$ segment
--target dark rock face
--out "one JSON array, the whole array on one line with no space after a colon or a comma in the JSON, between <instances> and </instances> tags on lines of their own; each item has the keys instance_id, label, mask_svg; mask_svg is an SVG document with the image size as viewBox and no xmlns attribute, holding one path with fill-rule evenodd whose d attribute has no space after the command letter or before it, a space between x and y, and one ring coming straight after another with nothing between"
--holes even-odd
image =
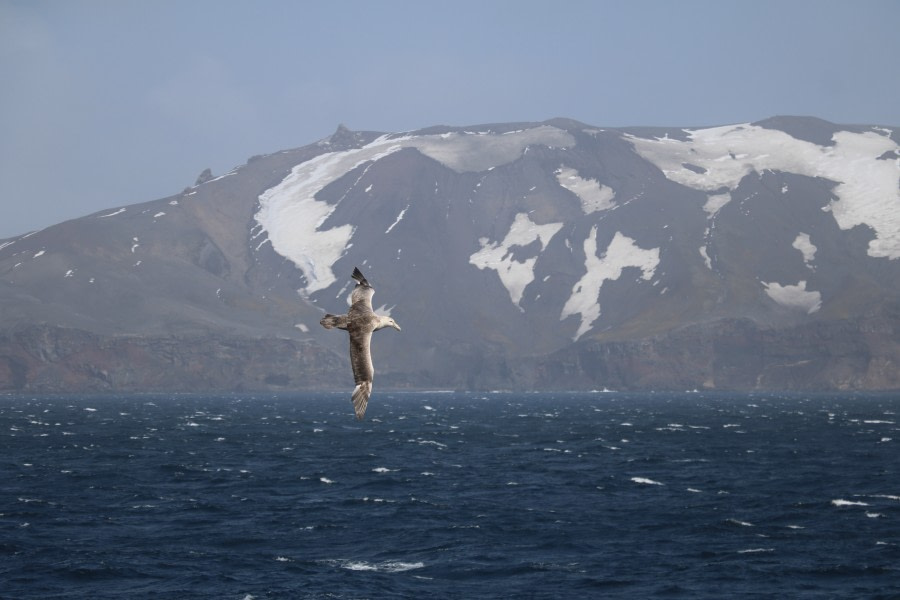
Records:
<instances>
[{"instance_id":1,"label":"dark rock face","mask_svg":"<svg viewBox=\"0 0 900 600\"><path fill-rule=\"evenodd\" d=\"M580 344L537 362L535 388L554 389L561 378L576 378L576 389L592 388L677 390L704 389L744 390L754 389L799 390L900 389L900 339L895 332L900 313L895 305L883 314L826 323L814 323L788 328L761 328L751 320L720 320L707 324L695 325L664 335L638 341Z\"/></svg>"},{"instance_id":2,"label":"dark rock face","mask_svg":"<svg viewBox=\"0 0 900 600\"><path fill-rule=\"evenodd\" d=\"M190 336L180 335L163 336L133 335L100 336L86 331L43 326L32 326L0 339L0 344L11 353L0 357L0 390L11 391L28 389L48 392L173 391L193 392L304 389L332 389L336 379L352 385L352 377L345 373L343 357L314 343L275 338L221 337L217 335Z\"/></svg>"},{"instance_id":3,"label":"dark rock face","mask_svg":"<svg viewBox=\"0 0 900 600\"><path fill-rule=\"evenodd\" d=\"M214 178L212 174L211 169L208 168L203 171L200 174L197 178L195 182L195 186L198 186L211 180Z\"/></svg>"},{"instance_id":4,"label":"dark rock face","mask_svg":"<svg viewBox=\"0 0 900 600\"><path fill-rule=\"evenodd\" d=\"M529 389L900 389L900 201L897 133L882 127L842 126L807 117L775 117L758 123L697 130L666 128L601 129L569 120L429 129L405 134L356 133L342 126L329 138L301 148L258 157L218 178L204 171L195 186L167 199L115 208L0 243L0 391L197 391L351 389L346 334L319 327L322 312L343 312L351 285L349 273L359 265L377 290L373 305L397 319L404 331L377 332L372 346L377 388Z\"/></svg>"}]
</instances>

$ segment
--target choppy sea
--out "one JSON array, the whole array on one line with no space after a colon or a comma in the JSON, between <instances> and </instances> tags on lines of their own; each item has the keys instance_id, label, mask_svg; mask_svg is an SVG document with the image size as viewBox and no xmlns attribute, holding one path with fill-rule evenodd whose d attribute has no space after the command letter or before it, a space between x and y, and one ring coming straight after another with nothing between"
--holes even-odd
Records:
<instances>
[{"instance_id":1,"label":"choppy sea","mask_svg":"<svg viewBox=\"0 0 900 600\"><path fill-rule=\"evenodd\" d=\"M899 598L900 590L900 395L521 394L375 393L365 421L355 421L348 394L277 396L0 396L0 598L203 598L246 600L272 598Z\"/></svg>"}]
</instances>

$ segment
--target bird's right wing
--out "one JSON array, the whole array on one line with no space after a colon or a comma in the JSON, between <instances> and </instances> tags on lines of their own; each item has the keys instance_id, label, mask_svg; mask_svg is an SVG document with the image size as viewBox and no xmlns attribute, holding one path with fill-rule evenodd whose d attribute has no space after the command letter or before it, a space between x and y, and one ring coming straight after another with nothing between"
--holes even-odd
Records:
<instances>
[{"instance_id":1,"label":"bird's right wing","mask_svg":"<svg viewBox=\"0 0 900 600\"><path fill-rule=\"evenodd\" d=\"M363 420L366 409L368 400L371 394L372 386L372 381L359 383L354 390L352 397L352 400L357 420Z\"/></svg>"},{"instance_id":2,"label":"bird's right wing","mask_svg":"<svg viewBox=\"0 0 900 600\"><path fill-rule=\"evenodd\" d=\"M374 370L371 357L370 346L372 331L351 331L350 338L350 359L356 385L352 398L357 419L362 419L365 412L368 400L371 394L374 374Z\"/></svg>"}]
</instances>

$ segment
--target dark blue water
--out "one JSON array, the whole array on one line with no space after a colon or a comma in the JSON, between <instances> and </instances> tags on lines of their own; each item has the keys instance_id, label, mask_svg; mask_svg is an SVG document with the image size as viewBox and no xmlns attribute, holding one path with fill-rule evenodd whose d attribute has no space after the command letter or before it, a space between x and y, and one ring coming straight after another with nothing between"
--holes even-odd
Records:
<instances>
[{"instance_id":1,"label":"dark blue water","mask_svg":"<svg viewBox=\"0 0 900 600\"><path fill-rule=\"evenodd\" d=\"M399 394L375 393L365 422L355 422L348 394L286 397L0 397L0 598L217 598L243 600L270 598L648 598L900 598L900 397L576 394L526 395Z\"/></svg>"}]
</instances>

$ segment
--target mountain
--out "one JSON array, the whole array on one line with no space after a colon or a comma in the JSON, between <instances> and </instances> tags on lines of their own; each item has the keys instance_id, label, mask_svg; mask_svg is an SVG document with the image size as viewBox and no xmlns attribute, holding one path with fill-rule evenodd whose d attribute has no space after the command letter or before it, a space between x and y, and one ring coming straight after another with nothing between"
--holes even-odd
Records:
<instances>
[{"instance_id":1,"label":"mountain","mask_svg":"<svg viewBox=\"0 0 900 600\"><path fill-rule=\"evenodd\" d=\"M111 209L0 242L0 390L47 392L352 389L345 332L324 330L317 324L324 312L345 312L353 267L359 265L375 288L374 306L395 318L404 330L377 332L372 345L378 388L533 389L900 389L900 135L895 128L838 125L808 117L777 117L758 122L707 128L600 128L569 120L460 127L440 126L407 133L353 132L342 126L329 138L304 147L256 157L220 177L204 172L195 185L169 198Z\"/></svg>"}]
</instances>

